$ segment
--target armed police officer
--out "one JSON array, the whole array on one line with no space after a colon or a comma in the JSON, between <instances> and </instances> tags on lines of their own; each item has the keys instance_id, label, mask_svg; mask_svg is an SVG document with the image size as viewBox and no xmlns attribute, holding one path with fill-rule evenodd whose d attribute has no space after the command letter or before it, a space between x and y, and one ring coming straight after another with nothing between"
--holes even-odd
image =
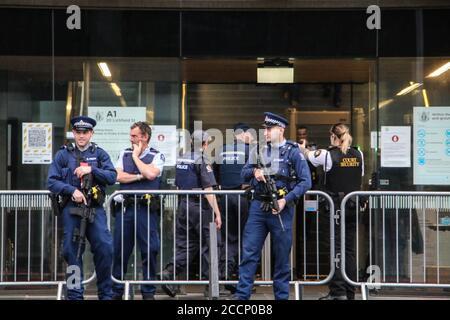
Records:
<instances>
[{"instance_id":1,"label":"armed police officer","mask_svg":"<svg viewBox=\"0 0 450 320\"><path fill-rule=\"evenodd\" d=\"M352 137L350 134L349 129L345 124L339 123L332 126L330 130L330 139L331 147L326 150L321 149L314 151L308 150L303 142L300 147L306 158L316 167L321 166L325 172L323 184L325 190L333 199L336 210L340 207L341 202L345 195L354 191L360 190L364 171L364 161L362 152L352 146ZM351 199L348 203L345 226L346 230L345 247L346 251L345 264L346 272L350 279L355 279L356 275L355 260L355 241L354 232L356 225L356 217L355 213L356 205ZM341 300L354 299L355 291L354 287L346 282L343 278L340 267L336 271L332 280L329 285L329 294L321 299L324 300ZM340 229L335 227L336 253L340 253ZM325 214L335 214L326 211Z\"/></svg>"},{"instance_id":2,"label":"armed police officer","mask_svg":"<svg viewBox=\"0 0 450 320\"><path fill-rule=\"evenodd\" d=\"M111 270L113 249L112 244L112 238L107 226L107 217L102 205L106 186L115 183L117 174L108 154L102 149L90 141L93 135L93 129L97 123L94 119L83 116L71 118L72 130L75 142L62 147L57 153L54 160L49 169L48 178L48 187L51 192L66 199L62 214L64 231L63 244L63 256L68 265L67 276L71 278L78 273L81 277L74 283L67 283L67 298L72 300L83 299L84 290L81 284L83 280L83 271L82 254L84 250L84 237L88 238L94 257L94 261L97 278L98 295L99 299L108 300L112 298L112 287Z\"/></svg>"},{"instance_id":3,"label":"armed police officer","mask_svg":"<svg viewBox=\"0 0 450 320\"><path fill-rule=\"evenodd\" d=\"M166 266L162 273L163 280L172 280L175 275L186 270L187 265L191 263L197 254L202 258L202 271L201 275L203 279L207 279L209 270L209 260L208 256L209 246L209 223L214 221L218 230L222 224L220 212L215 195L208 194L203 197L193 195L180 197L177 213L176 222L176 246L175 261L173 260ZM211 191L217 184L210 161L204 153L208 146L209 140L209 136L205 131L198 130L193 132L191 139L192 151L186 153L177 159L175 184L179 190L202 190ZM171 285L163 285L162 288L169 296L174 297L176 294L175 288ZM203 246L200 248L199 242L200 238Z\"/></svg>"},{"instance_id":4,"label":"armed police officer","mask_svg":"<svg viewBox=\"0 0 450 320\"><path fill-rule=\"evenodd\" d=\"M127 272L128 261L134 246L135 236L140 247L144 280L155 280L157 259L160 243L158 228L160 199L150 194L138 195L120 195L116 196L118 210L115 219L114 246L114 256L113 277L123 280ZM130 140L132 147L121 152L116 167L118 173L117 180L120 184L120 190L159 190L165 158L160 152L153 148L149 147L152 131L150 126L145 122L135 122L130 129ZM154 300L155 285L141 285L141 292L144 300ZM114 295L113 299L118 300L122 299L124 284L114 283L113 288Z\"/></svg>"},{"instance_id":5,"label":"armed police officer","mask_svg":"<svg viewBox=\"0 0 450 320\"><path fill-rule=\"evenodd\" d=\"M266 111L263 126L265 127L264 134L267 144L260 149L255 147L250 154L249 160L242 170L242 178L247 179L251 178L251 183L255 192L254 200L251 201L248 219L244 229L243 242L243 253L239 271L239 282L234 299L246 300L250 298L255 273L261 257L261 251L268 233L271 233L273 254L275 259L273 279L274 287L274 295L277 300L285 300L289 298L290 263L289 258L292 242L292 229L294 214L294 204L311 186L311 179L307 164L296 143L285 139L284 132L288 122L285 118Z\"/></svg>"},{"instance_id":6,"label":"armed police officer","mask_svg":"<svg viewBox=\"0 0 450 320\"><path fill-rule=\"evenodd\" d=\"M229 195L220 197L219 205L223 216L224 225L221 229L221 251L220 258L222 274L226 274L226 279L230 279L233 275L238 273L239 263L239 246L242 241L239 241L247 219L248 213L248 199L247 195L233 195ZM226 144L218 151L216 159L216 167L218 180L221 190L244 190L249 188L250 180L241 178L241 172L249 157L249 150L254 138L250 131L250 127L244 123L238 123L234 125L234 142L231 144ZM229 285L224 286L233 293L236 287Z\"/></svg>"}]
</instances>

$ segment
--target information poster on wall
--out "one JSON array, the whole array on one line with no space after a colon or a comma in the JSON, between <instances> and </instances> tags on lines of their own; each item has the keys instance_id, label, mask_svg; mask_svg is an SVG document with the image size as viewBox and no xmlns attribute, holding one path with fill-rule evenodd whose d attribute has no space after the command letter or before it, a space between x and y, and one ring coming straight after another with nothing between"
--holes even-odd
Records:
<instances>
[{"instance_id":1,"label":"information poster on wall","mask_svg":"<svg viewBox=\"0 0 450 320\"><path fill-rule=\"evenodd\" d=\"M52 161L52 123L22 123L22 164L50 164Z\"/></svg>"},{"instance_id":2,"label":"information poster on wall","mask_svg":"<svg viewBox=\"0 0 450 320\"><path fill-rule=\"evenodd\" d=\"M411 167L411 126L381 126L381 167L394 167L398 168L403 167Z\"/></svg>"},{"instance_id":3,"label":"information poster on wall","mask_svg":"<svg viewBox=\"0 0 450 320\"><path fill-rule=\"evenodd\" d=\"M96 120L97 124L94 130L94 135L92 141L108 152L114 165L121 151L127 148L131 147L130 140L130 126L137 121L146 121L146 107L118 107L114 106L110 107L99 107L93 106L88 108L88 116Z\"/></svg>"},{"instance_id":4,"label":"information poster on wall","mask_svg":"<svg viewBox=\"0 0 450 320\"><path fill-rule=\"evenodd\" d=\"M450 107L414 107L414 132L413 136L414 140L414 149L413 153L414 169L413 180L415 185L450 185Z\"/></svg>"},{"instance_id":5,"label":"information poster on wall","mask_svg":"<svg viewBox=\"0 0 450 320\"><path fill-rule=\"evenodd\" d=\"M165 166L175 166L176 160L178 140L178 135L177 130L175 125L152 125L152 136L150 142L150 146L161 152L165 157Z\"/></svg>"}]
</instances>

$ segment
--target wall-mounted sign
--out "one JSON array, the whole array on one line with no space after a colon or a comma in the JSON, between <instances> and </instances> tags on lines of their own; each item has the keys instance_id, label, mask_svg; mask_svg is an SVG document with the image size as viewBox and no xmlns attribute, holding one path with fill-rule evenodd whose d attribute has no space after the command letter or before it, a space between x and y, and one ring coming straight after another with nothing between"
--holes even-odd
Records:
<instances>
[{"instance_id":1,"label":"wall-mounted sign","mask_svg":"<svg viewBox=\"0 0 450 320\"><path fill-rule=\"evenodd\" d=\"M411 126L381 126L381 167L411 167Z\"/></svg>"},{"instance_id":2,"label":"wall-mounted sign","mask_svg":"<svg viewBox=\"0 0 450 320\"><path fill-rule=\"evenodd\" d=\"M52 123L22 123L22 164L50 164L52 161Z\"/></svg>"},{"instance_id":3,"label":"wall-mounted sign","mask_svg":"<svg viewBox=\"0 0 450 320\"><path fill-rule=\"evenodd\" d=\"M414 185L450 185L450 107L414 107L414 148L413 152L414 170Z\"/></svg>"},{"instance_id":4,"label":"wall-mounted sign","mask_svg":"<svg viewBox=\"0 0 450 320\"><path fill-rule=\"evenodd\" d=\"M94 135L92 141L96 143L108 153L113 163L117 160L121 151L131 146L130 141L130 126L137 121L146 121L146 107L113 107L88 107L88 116L93 118L98 122L94 130Z\"/></svg>"},{"instance_id":5,"label":"wall-mounted sign","mask_svg":"<svg viewBox=\"0 0 450 320\"><path fill-rule=\"evenodd\" d=\"M165 157L165 166L175 166L176 162L177 151L178 139L178 135L177 130L175 125L152 125L152 136L150 142L150 146L161 152Z\"/></svg>"}]
</instances>

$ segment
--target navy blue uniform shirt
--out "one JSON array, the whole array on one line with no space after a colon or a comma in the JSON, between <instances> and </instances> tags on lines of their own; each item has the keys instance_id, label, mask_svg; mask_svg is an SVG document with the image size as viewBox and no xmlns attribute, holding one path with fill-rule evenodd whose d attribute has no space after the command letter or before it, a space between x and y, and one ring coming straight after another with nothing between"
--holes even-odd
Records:
<instances>
[{"instance_id":1,"label":"navy blue uniform shirt","mask_svg":"<svg viewBox=\"0 0 450 320\"><path fill-rule=\"evenodd\" d=\"M311 188L311 178L309 168L305 158L301 153L298 145L293 142L286 140L276 147L277 152L273 152L271 144L264 146L261 152L261 158L268 168L266 169L269 174L275 176L276 185L278 189L285 188L289 191L285 198L287 204L297 200ZM258 182L254 177L254 169L257 168L257 147L254 147L250 153L249 159L247 163L244 167L241 174L242 178L247 179L251 179L251 184L254 188L256 193L264 194L263 182ZM286 179L276 178L279 177L291 178L290 166L295 171L296 181L289 182Z\"/></svg>"},{"instance_id":2,"label":"navy blue uniform shirt","mask_svg":"<svg viewBox=\"0 0 450 320\"><path fill-rule=\"evenodd\" d=\"M75 190L81 188L81 180L73 173L78 166L78 157L91 166L95 184L98 184L104 192L107 185L113 185L116 181L117 173L113 165L107 152L99 147L94 147L92 145L86 151L79 151L79 156L77 156L78 150L70 151L65 145L56 153L55 158L50 166L48 174L48 189L53 193L61 195L67 195L71 196Z\"/></svg>"},{"instance_id":3,"label":"navy blue uniform shirt","mask_svg":"<svg viewBox=\"0 0 450 320\"><path fill-rule=\"evenodd\" d=\"M203 189L216 186L217 184L210 161L206 157L202 152L187 152L177 159L176 170L176 179L175 183L178 188L182 190Z\"/></svg>"},{"instance_id":4,"label":"navy blue uniform shirt","mask_svg":"<svg viewBox=\"0 0 450 320\"><path fill-rule=\"evenodd\" d=\"M249 184L250 179L243 179L241 176L241 172L249 157L249 145L239 140L235 140L234 144L229 144L225 145L219 150L218 155L216 159L219 180L222 187L225 188L237 188L244 184Z\"/></svg>"}]
</instances>

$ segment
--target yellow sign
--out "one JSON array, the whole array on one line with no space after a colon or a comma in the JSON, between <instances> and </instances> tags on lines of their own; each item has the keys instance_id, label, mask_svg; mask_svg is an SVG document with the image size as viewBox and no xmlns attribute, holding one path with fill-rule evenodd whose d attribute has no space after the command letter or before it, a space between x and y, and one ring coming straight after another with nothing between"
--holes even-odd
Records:
<instances>
[{"instance_id":1,"label":"yellow sign","mask_svg":"<svg viewBox=\"0 0 450 320\"><path fill-rule=\"evenodd\" d=\"M52 123L22 123L22 164L50 164L52 160Z\"/></svg>"}]
</instances>

